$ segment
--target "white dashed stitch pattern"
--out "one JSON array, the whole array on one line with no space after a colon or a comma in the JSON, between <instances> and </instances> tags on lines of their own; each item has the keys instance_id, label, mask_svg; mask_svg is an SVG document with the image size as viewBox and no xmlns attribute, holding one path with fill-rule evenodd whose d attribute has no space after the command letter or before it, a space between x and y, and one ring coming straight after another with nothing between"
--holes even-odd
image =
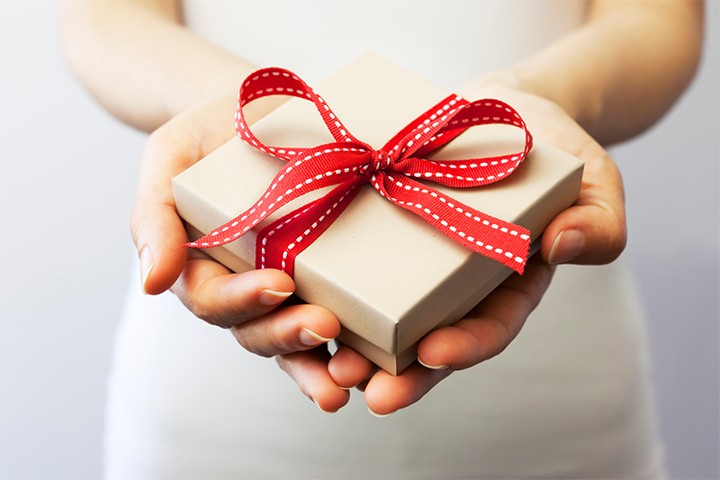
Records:
<instances>
[{"instance_id":1,"label":"white dashed stitch pattern","mask_svg":"<svg viewBox=\"0 0 720 480\"><path fill-rule=\"evenodd\" d=\"M280 203L284 198L293 193L293 191L299 190L313 182L312 178L302 183L298 184L293 188L286 191L284 195L280 195L268 209L270 211L262 212L257 218L252 221L253 225L264 219L267 214L272 213L272 206ZM358 167L353 167L352 169L348 168L334 171L328 171L323 174L315 176L316 178L328 177L334 174L348 173L352 171L357 171ZM267 192L263 199L257 202L249 212L251 214L255 212L257 207L261 206L265 198L271 193ZM214 230L207 236L215 236L224 231L228 230L228 228ZM220 242L215 242L214 245L219 245L232 239L227 238ZM301 164L301 160L292 165L293 167ZM196 243L192 242L188 245L195 246L200 246ZM360 151L362 150L351 148L350 151ZM291 200L286 200L282 205L278 205L278 208ZM207 242L202 244L202 246L208 246ZM272 191L277 184L275 183L271 189ZM240 221L244 221L247 217L243 217ZM289 167L286 171L289 171L293 168ZM326 149L325 153L332 152ZM312 157L305 157L306 160ZM309 191L315 190L312 187ZM278 180L282 180L282 175ZM233 226L237 225L236 221ZM341 149L334 149L338 151Z\"/></svg>"},{"instance_id":2,"label":"white dashed stitch pattern","mask_svg":"<svg viewBox=\"0 0 720 480\"><path fill-rule=\"evenodd\" d=\"M290 80L290 72L274 69L265 69L244 82L238 101L238 112L235 117L235 126L240 137L247 143L271 155L294 161L277 179L262 198L242 218L216 230L203 239L225 237L220 241L212 241L212 245L225 243L241 235L281 205L301 194L319 187L314 184L321 182L320 186L329 185L333 175L356 173L365 176L369 170L380 171L383 167L392 168L392 162L408 158L421 147L440 140L445 132L478 124L492 121L525 129L526 145L522 154L509 155L482 162L464 161L444 163L434 162L435 171L397 171L399 173L418 178L422 177L451 182L464 182L470 185L496 180L510 173L517 167L532 146L532 138L518 114L506 105L492 101L457 104L465 101L460 97L455 97L434 108L434 113L426 113L411 131L403 135L404 139L391 148L385 147L391 154L384 156L382 151L373 153L373 165L357 165L304 174L292 173L292 180L286 177L308 160L334 154L341 149L331 148L290 151L262 145L246 125L242 115L242 106L254 99L282 92L312 100L337 141L358 142L343 127L322 98L294 74L291 78L299 84L252 84L270 76ZM372 183L379 192L395 203L408 207L446 227L445 233L484 248L488 251L522 263L524 259L496 246L485 245L432 211L433 207L405 199L396 199L382 190L377 180L390 171L372 175ZM453 209L464 218L471 219L487 227L489 222L467 212L433 191L396 181L387 175L395 185L407 192L419 192L440 203L433 203L439 207ZM285 271L288 253L299 244L325 219L324 215L286 247L282 255L282 266ZM265 263L265 246L269 237L311 207L276 226L264 237L261 248L263 268ZM517 237L519 232L494 223L488 227L505 235ZM281 188L285 193L268 200L280 182L284 182ZM478 114L477 109L486 107L498 109L497 113ZM325 214L331 213L346 196L349 190ZM488 168L487 175L472 175L481 168ZM270 204L262 208L262 213L256 214L267 199ZM351 148L367 154L368 150ZM521 239L527 240L528 235L522 234ZM200 243L208 247L210 241ZM446 171L437 172L437 166Z\"/></svg>"},{"instance_id":3,"label":"white dashed stitch pattern","mask_svg":"<svg viewBox=\"0 0 720 480\"><path fill-rule=\"evenodd\" d=\"M423 212L431 216L434 220L438 221L452 232L463 239L467 235L463 232L458 232L456 227L451 225L445 220L440 218L440 216L432 212L429 208L425 208L420 204L414 204L410 202L399 201L391 197L392 202L402 205L418 208L423 208ZM487 220L483 220L477 216L473 216L473 220L496 230L500 227L496 224L492 224ZM387 198L388 196L383 193L384 188L380 185L375 176L372 176L372 183L375 189ZM459 213L465 213L465 217L471 217L470 212L465 212L462 208L448 202L447 206L454 209ZM504 253L509 258L516 256L509 252L504 252L500 249L493 247L485 246L489 250L493 250L497 253ZM391 176L387 177L397 186L406 190L410 189L410 186L404 184L398 181L394 181ZM425 194L429 194L434 198L439 196L435 192L431 192L425 189L420 190L414 187L412 191L420 191ZM514 235L519 233L514 230L509 232L507 228L503 227L500 231ZM524 240L530 239L528 235L519 235ZM524 262L525 260L517 255L516 261ZM467 239L471 244L475 238L469 236ZM447 201L442 197L437 198L443 203ZM477 246L483 246L483 242L477 241Z\"/></svg>"},{"instance_id":4,"label":"white dashed stitch pattern","mask_svg":"<svg viewBox=\"0 0 720 480\"><path fill-rule=\"evenodd\" d=\"M289 251L293 249L296 245L298 243L302 242L304 238L322 222L325 218L331 214L350 192L356 186L353 186L344 193L330 208L325 211L324 215L320 216L317 221L312 224L310 229L305 230L303 235L296 238L295 243L290 243L282 254L283 259L282 264L282 271L286 272L287 266L286 261ZM272 235L283 226L288 224L309 210L312 207L308 207L299 213L288 219L276 228L268 232L268 233L262 240L263 249L262 247L261 269L265 268L265 246L267 242L267 238Z\"/></svg>"}]
</instances>

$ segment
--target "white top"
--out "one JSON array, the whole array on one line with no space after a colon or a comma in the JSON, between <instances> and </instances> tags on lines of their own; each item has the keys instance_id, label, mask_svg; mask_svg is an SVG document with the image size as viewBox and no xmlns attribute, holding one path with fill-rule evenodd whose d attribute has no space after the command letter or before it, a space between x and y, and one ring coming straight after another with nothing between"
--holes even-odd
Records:
<instances>
[{"instance_id":1,"label":"white top","mask_svg":"<svg viewBox=\"0 0 720 480\"><path fill-rule=\"evenodd\" d=\"M234 54L261 67L280 66L295 72L312 85L366 50L371 51L447 90L451 91L485 72L508 66L530 55L579 24L586 10L586 2L577 0L507 1L448 0L441 2L430 0L281 0L277 1L235 0L187 0L183 3L186 23L193 31Z\"/></svg>"},{"instance_id":2,"label":"white top","mask_svg":"<svg viewBox=\"0 0 720 480\"><path fill-rule=\"evenodd\" d=\"M333 416L319 411L273 361L244 352L227 331L212 327L190 315L171 293L156 297L143 296L137 279L130 289L126 312L117 337L107 413L106 473L109 478L520 478L663 478L665 474L649 380L650 374L644 323L635 288L625 267L620 262L604 267L560 267L549 291L509 349L480 366L450 376L417 404L382 419L370 416L359 392L354 391L349 405ZM480 2L476 1L213 1L191 0L184 3L187 25L213 42L260 66L274 65L289 68L312 83L368 49L449 90L489 70L506 66L528 55L581 22L586 3L577 1Z\"/></svg>"}]
</instances>

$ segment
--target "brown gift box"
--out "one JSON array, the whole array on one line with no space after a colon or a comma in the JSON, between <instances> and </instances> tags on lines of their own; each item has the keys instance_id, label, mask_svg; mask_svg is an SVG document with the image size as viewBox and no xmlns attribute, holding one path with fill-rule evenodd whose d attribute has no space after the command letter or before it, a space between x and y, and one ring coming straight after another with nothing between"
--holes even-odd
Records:
<instances>
[{"instance_id":1,"label":"brown gift box","mask_svg":"<svg viewBox=\"0 0 720 480\"><path fill-rule=\"evenodd\" d=\"M417 216L388 202L366 184L351 204L319 239L296 258L294 273L297 295L308 302L321 305L332 311L344 326L340 339L392 374L398 374L416 358L416 343L431 329L456 322L512 273L511 269L455 243ZM420 114L446 97L449 93L367 52L317 85L316 89L355 137L378 148ZM187 224L190 240L196 239L244 212L262 195L284 163L235 138L172 180L178 212ZM459 189L426 182L432 187L480 211L527 228L535 241L554 217L575 202L579 191L583 165L579 159L537 139L532 152L510 177L489 186ZM253 132L267 145L277 147L308 147L334 141L311 102L292 99L254 125ZM524 138L521 129L492 125L472 128L429 157L447 160L484 157L522 151ZM329 191L330 187L298 198L232 243L204 251L235 272L248 271L254 263L256 233L269 223Z\"/></svg>"}]
</instances>

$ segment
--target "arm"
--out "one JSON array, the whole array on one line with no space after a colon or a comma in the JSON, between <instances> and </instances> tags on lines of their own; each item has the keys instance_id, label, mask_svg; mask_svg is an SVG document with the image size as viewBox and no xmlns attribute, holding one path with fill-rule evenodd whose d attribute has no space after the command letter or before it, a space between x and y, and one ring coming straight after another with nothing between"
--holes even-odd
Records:
<instances>
[{"instance_id":1,"label":"arm","mask_svg":"<svg viewBox=\"0 0 720 480\"><path fill-rule=\"evenodd\" d=\"M555 102L600 143L606 145L630 138L642 132L662 117L689 84L699 63L703 32L703 2L689 0L631 1L595 0L590 6L586 24L542 51L537 55L497 75L478 80L479 85L497 81Z\"/></svg>"},{"instance_id":2,"label":"arm","mask_svg":"<svg viewBox=\"0 0 720 480\"><path fill-rule=\"evenodd\" d=\"M62 8L62 37L63 51L73 71L102 106L125 123L146 131L152 131L142 156L137 195L131 219L132 235L140 256L143 288L147 294L158 294L171 289L194 314L211 324L230 329L240 344L251 352L267 357L293 353L302 361L295 369L314 381L300 384L306 395L325 410L337 410L349 400L349 393L334 384L327 371L328 351L322 345L339 334L340 324L327 309L310 305L279 306L294 291L295 285L291 278L279 271L266 270L235 274L198 252L189 252L180 246L188 240L176 211L170 180L175 176L235 136L233 121L239 84L255 67L204 41L180 25L178 7L174 1L132 0L66 0ZM276 96L252 103L244 111L251 124L285 100Z\"/></svg>"},{"instance_id":3,"label":"arm","mask_svg":"<svg viewBox=\"0 0 720 480\"><path fill-rule=\"evenodd\" d=\"M152 134L144 155L133 221L133 235L142 257L145 291L159 294L179 279L172 290L198 315L214 323L227 325L227 318L256 318L266 311L257 301L259 290L289 291L295 286L282 277L241 280L211 261L186 259L184 231L175 211L169 179L233 136L230 121L235 104L235 89L225 90L224 78L243 78L249 70L239 71L240 61L198 39L177 25L175 6L149 6L152 2L127 3L136 13L118 17L128 24L99 28L98 20L121 3L76 1L65 5L65 51L77 74L103 105L131 124L150 130L181 110L183 111ZM621 179L613 162L583 127L605 143L627 138L648 127L667 110L692 76L699 53L702 4L678 1L658 2L593 2L586 24L529 60L507 70L477 80L459 92L468 98L499 97L519 108L534 134L587 161L581 196L576 205L556 219L545 233L541 256L552 263L607 263L617 257L624 247L626 233ZM549 284L553 267L535 260L523 276L510 279L457 325L431 333L419 346L420 359L433 370L415 364L398 378L379 372L369 381L365 399L374 412L389 413L413 403L453 370L467 368L499 353L513 339ZM327 352L317 349L309 350L300 342L298 332L314 320L311 330L327 338L335 336L336 319L321 309L308 316L278 314L268 326L287 326L276 331L282 348L270 348L268 342L246 343L259 337L251 328L259 322L238 323L231 328L247 349L265 355L281 354L277 361L296 380L303 392L324 409L334 411L348 401L336 385L351 387L370 375L373 366L351 350L342 347L328 366ZM180 36L189 43L179 62L170 44L159 32ZM192 67L206 56L217 59L215 73L206 78ZM132 97L111 106L111 98L137 88L144 101L135 103ZM128 35L145 38L134 50L126 45ZM230 301L221 304L216 300L227 298L227 292L237 293ZM133 84L126 72L134 72L141 79ZM134 15L142 17L141 23L133 24ZM99 70L114 72L103 77Z\"/></svg>"},{"instance_id":4,"label":"arm","mask_svg":"<svg viewBox=\"0 0 720 480\"><path fill-rule=\"evenodd\" d=\"M549 285L555 263L601 264L613 261L624 249L626 236L623 185L618 169L600 145L628 139L648 128L668 110L690 81L698 64L701 48L703 20L703 3L690 1L627 1L597 0L591 4L586 23L533 57L508 69L481 78L458 91L467 98L497 97L513 105L527 122L533 134L584 160L585 166L580 196L573 206L555 218L544 234L541 253L544 260L532 258L523 277L513 275L457 324L431 332L418 346L419 364L414 364L396 378L382 371L374 373L370 363L347 347L341 347L328 366L334 379L341 386L360 385L365 391L365 399L372 412L388 414L415 402L453 371L471 367L500 353L515 337Z\"/></svg>"},{"instance_id":5,"label":"arm","mask_svg":"<svg viewBox=\"0 0 720 480\"><path fill-rule=\"evenodd\" d=\"M504 71L481 78L465 87L471 98L479 93L494 93L520 105L530 103L528 116L532 129L538 136L586 161L586 169L581 196L574 208L565 212L550 225L544 237L542 255L551 263L603 264L614 260L623 251L626 239L622 182L618 171L610 158L597 144L610 144L630 138L651 126L670 108L690 82L699 63L702 41L704 4L690 0L632 1L596 0L590 4L587 23L533 57ZM570 252L562 252L560 234L574 230L582 232L585 246L570 259ZM577 125L586 130L575 132ZM548 120L556 117L554 126Z\"/></svg>"},{"instance_id":6,"label":"arm","mask_svg":"<svg viewBox=\"0 0 720 480\"><path fill-rule=\"evenodd\" d=\"M224 91L231 91L234 96L238 82L255 70L255 66L224 51L193 34L180 24L181 12L178 3L172 0L131 0L123 1L67 0L62 5L62 48L68 63L79 79L101 105L120 120L136 128L149 132L153 131L183 111Z\"/></svg>"}]
</instances>

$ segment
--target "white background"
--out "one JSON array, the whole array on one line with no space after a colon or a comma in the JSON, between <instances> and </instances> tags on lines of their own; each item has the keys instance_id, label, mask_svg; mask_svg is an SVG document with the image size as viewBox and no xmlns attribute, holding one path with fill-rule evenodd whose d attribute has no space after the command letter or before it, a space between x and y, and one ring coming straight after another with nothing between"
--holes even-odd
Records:
<instances>
[{"instance_id":1,"label":"white background","mask_svg":"<svg viewBox=\"0 0 720 480\"><path fill-rule=\"evenodd\" d=\"M0 321L0 479L91 479L100 477L102 417L105 375L108 369L113 333L120 315L134 254L127 226L144 135L129 129L103 112L73 79L62 62L57 41L57 3L53 0L0 0ZM694 84L668 116L650 132L611 151L621 168L626 182L630 240L626 254L635 269L647 307L659 403L670 468L675 478L718 478L719 424L719 248L720 82L718 77L720 4L712 0L708 4L708 26L704 62Z\"/></svg>"}]
</instances>

